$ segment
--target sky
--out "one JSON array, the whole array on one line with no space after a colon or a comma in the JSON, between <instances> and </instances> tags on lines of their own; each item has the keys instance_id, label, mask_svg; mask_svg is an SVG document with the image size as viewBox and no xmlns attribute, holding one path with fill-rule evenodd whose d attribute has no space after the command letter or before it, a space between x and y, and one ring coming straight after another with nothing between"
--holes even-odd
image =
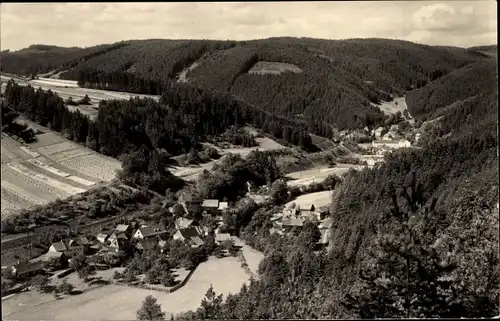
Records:
<instances>
[{"instance_id":1,"label":"sky","mask_svg":"<svg viewBox=\"0 0 500 321\"><path fill-rule=\"evenodd\" d=\"M33 44L86 47L99 44L135 39L221 39L244 40L283 36L335 39L362 38L393 38L434 45L448 45L464 47L497 44L497 9L495 0L477 0L473 1L387 1L278 2L252 2L118 3L2 3L0 7L1 49L19 50Z\"/></svg>"}]
</instances>

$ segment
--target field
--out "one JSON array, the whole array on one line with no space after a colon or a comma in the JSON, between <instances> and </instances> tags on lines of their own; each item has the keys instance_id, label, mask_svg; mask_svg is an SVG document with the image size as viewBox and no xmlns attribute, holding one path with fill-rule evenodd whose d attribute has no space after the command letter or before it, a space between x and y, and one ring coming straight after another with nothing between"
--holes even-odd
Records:
<instances>
[{"instance_id":1,"label":"field","mask_svg":"<svg viewBox=\"0 0 500 321\"><path fill-rule=\"evenodd\" d=\"M406 100L405 102L405 97L398 97L400 98L396 98L392 101L388 102L383 101L381 104L371 104L374 106L379 107L379 108L383 113L387 115L394 114L398 112L404 113L402 112L407 109Z\"/></svg>"},{"instance_id":2,"label":"field","mask_svg":"<svg viewBox=\"0 0 500 321\"><path fill-rule=\"evenodd\" d=\"M56 300L51 295L27 292L19 294L2 301L2 318L13 320L76 320L134 320L142 302L147 295L152 295L157 298L164 312L176 314L198 308L208 288L212 284L215 292L225 294L239 292L242 285L249 280L249 276L244 272L238 259L233 257L220 259L210 258L207 262L201 263L186 285L175 292L171 293L114 285L109 285L85 291L81 294Z\"/></svg>"},{"instance_id":3,"label":"field","mask_svg":"<svg viewBox=\"0 0 500 321\"><path fill-rule=\"evenodd\" d=\"M301 73L302 71L298 66L291 64L279 62L259 61L247 72L250 74L280 74L286 72Z\"/></svg>"},{"instance_id":4,"label":"field","mask_svg":"<svg viewBox=\"0 0 500 321\"><path fill-rule=\"evenodd\" d=\"M24 120L32 127L43 130L43 134L37 135L38 141L28 145L19 142L8 136L2 134L1 147L1 214L3 218L21 209L28 208L34 205L41 205L46 204L59 198L63 199L73 195L81 193L101 182L107 182L114 179L116 171L121 165L117 160L104 156L70 141L44 128Z\"/></svg>"},{"instance_id":5,"label":"field","mask_svg":"<svg viewBox=\"0 0 500 321\"><path fill-rule=\"evenodd\" d=\"M298 205L302 208L307 208L313 205L316 207L325 206L329 205L331 202L331 191L323 191L321 192L311 193L299 196L294 200L286 204L286 206L288 206L292 203L294 203Z\"/></svg>"},{"instance_id":6,"label":"field","mask_svg":"<svg viewBox=\"0 0 500 321\"><path fill-rule=\"evenodd\" d=\"M324 166L302 171L293 172L286 175L290 180L287 182L288 186L295 186L308 185L312 183L320 183L324 181L329 175L333 174L339 176L339 177L348 172L350 168L358 168L358 166L349 164L339 164L332 168Z\"/></svg>"}]
</instances>

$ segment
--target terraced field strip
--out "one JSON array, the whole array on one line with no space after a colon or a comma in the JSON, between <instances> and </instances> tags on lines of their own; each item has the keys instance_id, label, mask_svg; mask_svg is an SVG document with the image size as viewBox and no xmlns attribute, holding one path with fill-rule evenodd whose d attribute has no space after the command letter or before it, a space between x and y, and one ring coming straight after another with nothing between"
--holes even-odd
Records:
<instances>
[{"instance_id":1,"label":"terraced field strip","mask_svg":"<svg viewBox=\"0 0 500 321\"><path fill-rule=\"evenodd\" d=\"M4 189L14 194L18 197L24 199L29 202L35 205L42 205L47 203L47 201L33 193L30 192L11 183L7 181L2 181L2 189ZM1 174L4 175L4 173Z\"/></svg>"},{"instance_id":2,"label":"terraced field strip","mask_svg":"<svg viewBox=\"0 0 500 321\"><path fill-rule=\"evenodd\" d=\"M1 189L1 193L2 205L3 207L3 200L5 200L13 204L18 208L26 208L34 205L33 203L25 199L14 193L10 190L2 186ZM3 185L3 181L2 184Z\"/></svg>"},{"instance_id":3,"label":"terraced field strip","mask_svg":"<svg viewBox=\"0 0 500 321\"><path fill-rule=\"evenodd\" d=\"M28 162L47 171L52 173L61 177L66 177L70 176L70 174L59 170L49 165L44 163L41 161L37 159L30 159L32 160L28 160Z\"/></svg>"},{"instance_id":4,"label":"terraced field strip","mask_svg":"<svg viewBox=\"0 0 500 321\"><path fill-rule=\"evenodd\" d=\"M40 157L40 154L28 147L24 146L20 146L20 149L28 154L34 158L38 157L39 155Z\"/></svg>"},{"instance_id":5,"label":"terraced field strip","mask_svg":"<svg viewBox=\"0 0 500 321\"><path fill-rule=\"evenodd\" d=\"M61 165L63 165L78 172L87 173L85 174L89 176L98 178L105 181L110 181L116 177L116 170L120 169L121 167L120 163L105 159L101 156L92 154L76 158L68 159L61 161Z\"/></svg>"},{"instance_id":6,"label":"terraced field strip","mask_svg":"<svg viewBox=\"0 0 500 321\"><path fill-rule=\"evenodd\" d=\"M15 170L6 166L2 166L2 185L20 193L21 198L25 192L26 194L26 199L36 204L45 204L58 198L59 197L66 197L70 195L57 189L18 170Z\"/></svg>"},{"instance_id":7,"label":"terraced field strip","mask_svg":"<svg viewBox=\"0 0 500 321\"><path fill-rule=\"evenodd\" d=\"M38 173L51 177L56 180L69 185L77 188L81 188L87 190L91 186L95 185L97 183L81 178L60 170L52 166L39 161L37 158L21 163L29 169Z\"/></svg>"},{"instance_id":8,"label":"terraced field strip","mask_svg":"<svg viewBox=\"0 0 500 321\"><path fill-rule=\"evenodd\" d=\"M81 193L85 191L85 189L78 188L52 178L46 175L36 172L21 164L10 163L8 166L13 169L20 173L29 175L35 179L54 187L55 190L54 195L59 196L57 197L65 198L71 195Z\"/></svg>"}]
</instances>

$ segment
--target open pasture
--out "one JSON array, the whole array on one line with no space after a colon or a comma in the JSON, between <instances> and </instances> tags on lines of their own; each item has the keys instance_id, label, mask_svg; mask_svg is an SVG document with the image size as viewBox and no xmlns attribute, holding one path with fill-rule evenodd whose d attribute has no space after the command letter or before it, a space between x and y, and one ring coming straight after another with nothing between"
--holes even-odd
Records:
<instances>
[{"instance_id":1,"label":"open pasture","mask_svg":"<svg viewBox=\"0 0 500 321\"><path fill-rule=\"evenodd\" d=\"M249 276L244 272L238 259L233 257L219 259L211 258L206 262L200 264L186 285L173 293L167 293L163 292L116 285L109 285L85 291L81 295L69 296L59 300L55 300L52 295L29 292L19 294L2 301L2 318L12 320L94 320L134 320L144 298L148 295L154 296L168 317L172 314L176 314L190 310L194 310L198 308L208 288L212 284L215 292L224 294L237 293L243 284L249 280Z\"/></svg>"}]
</instances>

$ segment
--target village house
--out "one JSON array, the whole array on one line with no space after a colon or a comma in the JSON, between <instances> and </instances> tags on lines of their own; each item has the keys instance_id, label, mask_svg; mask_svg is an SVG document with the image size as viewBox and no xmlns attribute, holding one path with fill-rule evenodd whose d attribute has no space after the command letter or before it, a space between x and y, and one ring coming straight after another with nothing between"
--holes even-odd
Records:
<instances>
[{"instance_id":1,"label":"village house","mask_svg":"<svg viewBox=\"0 0 500 321\"><path fill-rule=\"evenodd\" d=\"M228 202L219 202L218 211L224 211L228 209Z\"/></svg>"},{"instance_id":2,"label":"village house","mask_svg":"<svg viewBox=\"0 0 500 321\"><path fill-rule=\"evenodd\" d=\"M10 268L12 272L16 277L17 278L24 278L38 274L44 271L43 268L42 264L40 261L36 262L22 261L18 261L17 263L10 267Z\"/></svg>"},{"instance_id":3,"label":"village house","mask_svg":"<svg viewBox=\"0 0 500 321\"><path fill-rule=\"evenodd\" d=\"M57 260L58 264L62 267L68 266L67 265L69 257L66 254L62 252L58 252L48 251L48 252L35 259L31 260L31 262L42 262L40 263L45 264L53 260Z\"/></svg>"},{"instance_id":4,"label":"village house","mask_svg":"<svg viewBox=\"0 0 500 321\"><path fill-rule=\"evenodd\" d=\"M198 236L194 237L191 237L188 243L192 248L197 248L203 245L204 243L204 241Z\"/></svg>"},{"instance_id":5,"label":"village house","mask_svg":"<svg viewBox=\"0 0 500 321\"><path fill-rule=\"evenodd\" d=\"M202 204L203 214L207 214L216 215L219 210L219 200L215 199L205 199Z\"/></svg>"},{"instance_id":6,"label":"village house","mask_svg":"<svg viewBox=\"0 0 500 321\"><path fill-rule=\"evenodd\" d=\"M90 243L87 238L83 237L67 240L56 242L49 247L49 251L54 252L63 252L66 256L71 257L77 255L83 254L87 254L90 246Z\"/></svg>"},{"instance_id":7,"label":"village house","mask_svg":"<svg viewBox=\"0 0 500 321\"><path fill-rule=\"evenodd\" d=\"M372 142L372 147L375 148L384 148L395 149L399 148L410 147L411 143L407 140L403 140L399 141L395 140L375 140L373 141Z\"/></svg>"},{"instance_id":8,"label":"village house","mask_svg":"<svg viewBox=\"0 0 500 321\"><path fill-rule=\"evenodd\" d=\"M104 233L99 233L96 238L97 238L98 242L102 243L106 243L109 237L109 235Z\"/></svg>"},{"instance_id":9,"label":"village house","mask_svg":"<svg viewBox=\"0 0 500 321\"><path fill-rule=\"evenodd\" d=\"M153 250L158 244L158 240L154 238L149 238L147 239L143 239L139 240L136 246L136 248L143 251L146 250Z\"/></svg>"},{"instance_id":10,"label":"village house","mask_svg":"<svg viewBox=\"0 0 500 321\"><path fill-rule=\"evenodd\" d=\"M216 244L220 244L227 241L231 241L232 239L230 234L228 233L217 233L215 236L215 240Z\"/></svg>"},{"instance_id":11,"label":"village house","mask_svg":"<svg viewBox=\"0 0 500 321\"><path fill-rule=\"evenodd\" d=\"M197 226L178 230L173 236L174 241L175 240L179 240L190 246L194 248L198 247L204 244L203 239L202 241L201 237L203 234L203 232L201 228Z\"/></svg>"},{"instance_id":12,"label":"village house","mask_svg":"<svg viewBox=\"0 0 500 321\"><path fill-rule=\"evenodd\" d=\"M142 239L155 237L160 235L167 234L168 230L167 232L164 227L160 226L150 226L152 227L147 226L143 226L138 229L134 234L133 238L138 239Z\"/></svg>"},{"instance_id":13,"label":"village house","mask_svg":"<svg viewBox=\"0 0 500 321\"><path fill-rule=\"evenodd\" d=\"M128 239L121 237L123 238L117 238L119 237L115 238L114 238L109 241L108 249L115 252L123 251L128 245Z\"/></svg>"},{"instance_id":14,"label":"village house","mask_svg":"<svg viewBox=\"0 0 500 321\"><path fill-rule=\"evenodd\" d=\"M302 228L305 221L304 219L300 218L292 218L290 219L284 219L282 222L282 226L285 231L289 231L294 228Z\"/></svg>"},{"instance_id":15,"label":"village house","mask_svg":"<svg viewBox=\"0 0 500 321\"><path fill-rule=\"evenodd\" d=\"M380 138L382 135L383 127L379 127L375 129L372 132L372 133L375 137L376 138Z\"/></svg>"},{"instance_id":16,"label":"village house","mask_svg":"<svg viewBox=\"0 0 500 321\"><path fill-rule=\"evenodd\" d=\"M111 242L117 239L128 240L128 238L126 234L122 232L114 232L108 239L109 242Z\"/></svg>"}]
</instances>

